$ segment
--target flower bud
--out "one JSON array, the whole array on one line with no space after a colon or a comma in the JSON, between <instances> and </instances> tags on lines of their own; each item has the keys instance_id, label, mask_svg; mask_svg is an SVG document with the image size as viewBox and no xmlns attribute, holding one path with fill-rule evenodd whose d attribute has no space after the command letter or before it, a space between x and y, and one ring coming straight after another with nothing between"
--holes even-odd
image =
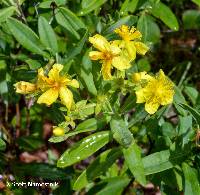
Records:
<instances>
[{"instance_id":1,"label":"flower bud","mask_svg":"<svg viewBox=\"0 0 200 195\"><path fill-rule=\"evenodd\" d=\"M53 129L53 135L56 136L61 136L65 134L64 128L58 127L57 127Z\"/></svg>"},{"instance_id":2,"label":"flower bud","mask_svg":"<svg viewBox=\"0 0 200 195\"><path fill-rule=\"evenodd\" d=\"M33 93L36 89L36 85L28 82L22 81L15 83L14 85L16 89L16 92L22 94L26 94Z\"/></svg>"}]
</instances>

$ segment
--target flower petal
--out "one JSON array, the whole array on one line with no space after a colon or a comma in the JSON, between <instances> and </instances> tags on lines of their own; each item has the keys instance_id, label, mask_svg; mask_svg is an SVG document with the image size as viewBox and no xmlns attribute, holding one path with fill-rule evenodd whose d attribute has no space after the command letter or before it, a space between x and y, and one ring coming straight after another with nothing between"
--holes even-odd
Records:
<instances>
[{"instance_id":1,"label":"flower petal","mask_svg":"<svg viewBox=\"0 0 200 195\"><path fill-rule=\"evenodd\" d=\"M123 70L127 69L131 67L131 65L129 61L129 59L128 59L124 56L117 56L119 57L114 57L112 60L112 65L119 70Z\"/></svg>"},{"instance_id":2,"label":"flower petal","mask_svg":"<svg viewBox=\"0 0 200 195\"><path fill-rule=\"evenodd\" d=\"M101 72L102 70L103 79L106 80L111 80L112 79L111 70L112 66L111 68L111 61L103 61L102 67Z\"/></svg>"},{"instance_id":3,"label":"flower petal","mask_svg":"<svg viewBox=\"0 0 200 195\"><path fill-rule=\"evenodd\" d=\"M70 110L71 107L73 102L74 102L73 99L73 95L71 91L65 87L61 87L59 90L59 94L62 104L64 104L67 108L68 109Z\"/></svg>"},{"instance_id":4,"label":"flower petal","mask_svg":"<svg viewBox=\"0 0 200 195\"><path fill-rule=\"evenodd\" d=\"M91 60L97 60L104 59L104 55L103 52L95 51L91 51L90 53L89 51L89 56Z\"/></svg>"},{"instance_id":5,"label":"flower petal","mask_svg":"<svg viewBox=\"0 0 200 195\"><path fill-rule=\"evenodd\" d=\"M69 81L67 85L69 85L75 88L79 88L79 82L75 79L73 79Z\"/></svg>"},{"instance_id":6,"label":"flower petal","mask_svg":"<svg viewBox=\"0 0 200 195\"><path fill-rule=\"evenodd\" d=\"M136 48L137 53L141 55L145 55L146 53L149 49L150 48L143 43L141 42L134 42L134 44Z\"/></svg>"},{"instance_id":7,"label":"flower petal","mask_svg":"<svg viewBox=\"0 0 200 195\"><path fill-rule=\"evenodd\" d=\"M160 104L157 102L151 101L147 103L147 101L145 105L145 110L150 114L154 114L157 110Z\"/></svg>"},{"instance_id":8,"label":"flower petal","mask_svg":"<svg viewBox=\"0 0 200 195\"><path fill-rule=\"evenodd\" d=\"M50 89L45 92L38 98L37 103L41 104L42 103L43 103L49 106L50 105L54 102L55 102L58 97L58 90L52 89Z\"/></svg>"},{"instance_id":9,"label":"flower petal","mask_svg":"<svg viewBox=\"0 0 200 195\"><path fill-rule=\"evenodd\" d=\"M127 51L128 55L130 59L130 61L131 61L135 60L136 56L136 48L134 42L130 41L125 43L125 47Z\"/></svg>"},{"instance_id":10,"label":"flower petal","mask_svg":"<svg viewBox=\"0 0 200 195\"><path fill-rule=\"evenodd\" d=\"M136 95L137 99L136 103L144 103L145 102L145 98L144 91L143 89L138 89L140 90L136 91Z\"/></svg>"},{"instance_id":11,"label":"flower petal","mask_svg":"<svg viewBox=\"0 0 200 195\"><path fill-rule=\"evenodd\" d=\"M107 52L105 51L109 50L110 46L109 43L106 38L105 38L99 34L94 35L93 37L89 37L89 41L92 45L93 44L94 47L103 52Z\"/></svg>"},{"instance_id":12,"label":"flower petal","mask_svg":"<svg viewBox=\"0 0 200 195\"><path fill-rule=\"evenodd\" d=\"M54 64L52 68L49 72L48 74L49 78L50 79L54 81L58 81L60 76L61 75L59 75L62 69L63 69L63 65L59 64Z\"/></svg>"},{"instance_id":13,"label":"flower petal","mask_svg":"<svg viewBox=\"0 0 200 195\"><path fill-rule=\"evenodd\" d=\"M112 53L114 55L118 55L121 51L120 47L121 43L116 41L114 41L110 43L111 54Z\"/></svg>"}]
</instances>

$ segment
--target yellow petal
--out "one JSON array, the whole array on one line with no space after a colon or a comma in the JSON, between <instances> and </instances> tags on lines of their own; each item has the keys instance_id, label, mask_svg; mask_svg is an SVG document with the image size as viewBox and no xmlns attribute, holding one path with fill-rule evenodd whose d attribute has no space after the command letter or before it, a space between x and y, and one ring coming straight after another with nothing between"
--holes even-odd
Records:
<instances>
[{"instance_id":1,"label":"yellow petal","mask_svg":"<svg viewBox=\"0 0 200 195\"><path fill-rule=\"evenodd\" d=\"M79 82L75 79L73 79L69 81L68 84L69 85L75 88L79 88Z\"/></svg>"},{"instance_id":2,"label":"yellow petal","mask_svg":"<svg viewBox=\"0 0 200 195\"><path fill-rule=\"evenodd\" d=\"M63 68L63 65L59 64L54 64L51 70L50 70L48 74L49 78L50 79L54 81L58 81L60 77L60 73Z\"/></svg>"},{"instance_id":3,"label":"yellow petal","mask_svg":"<svg viewBox=\"0 0 200 195\"><path fill-rule=\"evenodd\" d=\"M36 85L28 82L22 81L15 83L14 85L16 89L16 92L22 94L27 94L35 92L36 88L37 88Z\"/></svg>"},{"instance_id":4,"label":"yellow petal","mask_svg":"<svg viewBox=\"0 0 200 195\"><path fill-rule=\"evenodd\" d=\"M89 37L89 41L92 45L93 44L94 47L103 52L107 52L105 51L109 50L110 46L108 41L107 40L107 39L102 36L98 34L94 35L93 37Z\"/></svg>"},{"instance_id":5,"label":"yellow petal","mask_svg":"<svg viewBox=\"0 0 200 195\"><path fill-rule=\"evenodd\" d=\"M103 79L106 80L111 80L112 79L111 70L112 66L111 68L111 61L103 61L102 67L101 72L102 70Z\"/></svg>"},{"instance_id":6,"label":"yellow petal","mask_svg":"<svg viewBox=\"0 0 200 195\"><path fill-rule=\"evenodd\" d=\"M145 110L150 114L154 114L157 110L160 104L157 102L151 101L147 103L147 101L145 105Z\"/></svg>"},{"instance_id":7,"label":"yellow petal","mask_svg":"<svg viewBox=\"0 0 200 195\"><path fill-rule=\"evenodd\" d=\"M168 94L163 94L162 98L161 96L160 104L163 105L167 105L172 103L173 101L174 92L175 91L171 90L166 93Z\"/></svg>"},{"instance_id":8,"label":"yellow petal","mask_svg":"<svg viewBox=\"0 0 200 195\"><path fill-rule=\"evenodd\" d=\"M42 103L43 103L49 106L50 105L54 102L55 102L58 97L58 90L52 89L50 89L45 92L38 98L37 103L41 104Z\"/></svg>"},{"instance_id":9,"label":"yellow petal","mask_svg":"<svg viewBox=\"0 0 200 195\"><path fill-rule=\"evenodd\" d=\"M146 53L149 49L150 48L143 43L141 42L134 42L134 44L136 48L137 53L141 55L145 55Z\"/></svg>"},{"instance_id":10,"label":"yellow petal","mask_svg":"<svg viewBox=\"0 0 200 195\"><path fill-rule=\"evenodd\" d=\"M64 104L67 108L68 109L70 110L73 102L73 95L71 91L65 87L61 87L59 90L59 94L62 104Z\"/></svg>"},{"instance_id":11,"label":"yellow petal","mask_svg":"<svg viewBox=\"0 0 200 195\"><path fill-rule=\"evenodd\" d=\"M136 56L136 48L134 42L130 41L125 43L125 47L127 50L128 55L130 59L130 61L131 61L135 60Z\"/></svg>"},{"instance_id":12,"label":"yellow petal","mask_svg":"<svg viewBox=\"0 0 200 195\"><path fill-rule=\"evenodd\" d=\"M89 56L91 60L97 60L104 59L104 53L103 52L95 51L91 51L90 53L89 51Z\"/></svg>"},{"instance_id":13,"label":"yellow petal","mask_svg":"<svg viewBox=\"0 0 200 195\"><path fill-rule=\"evenodd\" d=\"M43 68L39 68L41 69L38 69L38 74L37 87L42 90L44 90L49 87L49 78L48 78L44 75L44 71Z\"/></svg>"},{"instance_id":14,"label":"yellow petal","mask_svg":"<svg viewBox=\"0 0 200 195\"><path fill-rule=\"evenodd\" d=\"M110 43L111 54L112 53L114 55L118 55L121 51L120 46L119 48L120 44L119 46L116 41L114 41Z\"/></svg>"},{"instance_id":15,"label":"yellow petal","mask_svg":"<svg viewBox=\"0 0 200 195\"><path fill-rule=\"evenodd\" d=\"M131 65L129 61L129 59L128 59L124 56L117 56L119 57L114 57L112 60L112 65L119 70L123 70L127 69L131 67Z\"/></svg>"},{"instance_id":16,"label":"yellow petal","mask_svg":"<svg viewBox=\"0 0 200 195\"><path fill-rule=\"evenodd\" d=\"M145 97L144 90L142 89L138 89L140 90L136 91L136 95L137 99L136 103L144 103L145 101Z\"/></svg>"}]
</instances>

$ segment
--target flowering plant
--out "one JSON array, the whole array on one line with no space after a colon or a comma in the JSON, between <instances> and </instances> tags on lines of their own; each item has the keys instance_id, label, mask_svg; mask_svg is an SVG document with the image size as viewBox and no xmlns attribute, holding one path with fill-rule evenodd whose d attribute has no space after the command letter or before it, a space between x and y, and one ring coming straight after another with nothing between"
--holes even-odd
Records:
<instances>
[{"instance_id":1,"label":"flowering plant","mask_svg":"<svg viewBox=\"0 0 200 195\"><path fill-rule=\"evenodd\" d=\"M27 1L10 1L2 1L0 24L2 37L0 43L0 72L6 70L5 78L0 84L0 90L5 108L5 119L0 120L0 150L4 159L0 163L3 184L8 183L3 189L9 193L17 193L17 189L10 182L10 174L15 180L24 179L33 182L38 179L43 183L53 180L57 183L55 188L49 186L45 189L47 194L72 194L73 192L82 194L138 194L148 192L148 185L155 193L159 191L165 194L200 194L199 179L199 127L200 123L199 102L199 92L188 84L192 79L186 79L192 62L187 62L183 73L175 65L171 66L168 62L174 62L169 58L177 51L170 51L170 43L166 43L167 51L162 60L161 45L161 35L165 36L165 29L169 27L174 34L179 28L178 20L169 7L160 1L119 1L118 12L104 15L110 4L106 1L98 0L91 1L85 0L72 2L63 0L47 1L39 1L32 10ZM166 26L160 28L156 21L161 20ZM11 115L12 105L15 105L15 114ZM180 78L174 75L181 72ZM112 6L118 3L112 0ZM136 15L129 14L136 11ZM28 10L24 13L27 4ZM35 188L40 192L41 188ZM6 169L7 163L10 168ZM23 188L20 192L25 193Z\"/></svg>"}]
</instances>

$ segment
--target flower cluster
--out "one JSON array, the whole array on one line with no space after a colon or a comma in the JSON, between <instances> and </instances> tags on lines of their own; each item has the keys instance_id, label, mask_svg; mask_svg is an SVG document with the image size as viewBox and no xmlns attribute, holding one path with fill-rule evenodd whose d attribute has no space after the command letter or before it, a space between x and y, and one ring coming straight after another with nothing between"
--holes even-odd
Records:
<instances>
[{"instance_id":1,"label":"flower cluster","mask_svg":"<svg viewBox=\"0 0 200 195\"><path fill-rule=\"evenodd\" d=\"M149 48L144 43L140 42L142 35L135 27L130 27L123 25L119 28L115 29L115 33L122 39L120 40L109 41L101 35L97 34L89 38L91 44L100 51L92 51L88 54L91 60L99 60L102 64L101 72L104 80L112 80L111 70L113 67L120 71L131 68L131 62L136 59L136 54L145 55ZM161 69L155 76L151 76L145 72L135 73L132 76L132 81L135 85L136 96L137 98L137 103L145 103L145 109L149 114L153 114L156 112L160 105L167 105L173 102L174 89L173 88L174 85L167 77Z\"/></svg>"},{"instance_id":2,"label":"flower cluster","mask_svg":"<svg viewBox=\"0 0 200 195\"><path fill-rule=\"evenodd\" d=\"M38 70L38 75L37 80L35 84L27 82L22 81L18 82L14 85L16 89L16 92L22 94L31 94L36 92L41 93L41 94L36 102L40 104L43 103L49 106L58 99L58 96L60 99L62 104L64 105L70 110L73 103L74 103L73 96L72 92L69 90L67 86L70 86L75 88L79 88L79 84L77 80L73 79L72 79L67 75L61 75L61 72L63 68L63 65L59 64L54 64L51 70L49 71L47 76L45 75L43 67Z\"/></svg>"},{"instance_id":3,"label":"flower cluster","mask_svg":"<svg viewBox=\"0 0 200 195\"><path fill-rule=\"evenodd\" d=\"M110 80L112 79L111 70L113 67L117 69L118 70L122 71L131 67L131 63L136 57L136 53L143 55L145 55L145 54L149 49L145 44L137 40L140 40L142 36L140 32L135 29L134 27L130 28L128 26L122 25L121 27L115 30L115 34L116 32L122 39L123 40L118 40L110 41L110 42L105 38L99 34L94 35L94 36L89 38L90 43L97 49L100 51L91 51L89 54L90 59L93 60L98 60L102 63L102 67L101 69L104 81L105 80Z\"/></svg>"},{"instance_id":4,"label":"flower cluster","mask_svg":"<svg viewBox=\"0 0 200 195\"><path fill-rule=\"evenodd\" d=\"M114 32L118 35L119 39L111 41L109 41L101 35L97 34L89 38L89 42L99 51L92 51L88 54L91 60L98 60L102 63L101 72L104 80L113 80L113 78L117 78L111 73L112 69L117 70L120 76L119 72L123 72L131 67L133 62L136 58L136 54L145 55L149 48L145 44L141 42L142 35L136 28L123 25L121 27L114 30ZM62 104L66 106L69 112L74 102L73 95L68 86L79 88L79 84L77 80L71 78L67 75L62 75L63 64L54 64L51 70L46 75L43 67L38 70L37 82L33 83L22 81L15 84L16 90L17 93L26 94L32 94L36 92L40 94L37 103L43 103L49 106L59 98ZM131 83L134 88L137 99L137 103L145 103L145 109L149 114L153 114L156 112L160 105L167 105L173 102L174 88L173 90L174 85L164 73L161 69L157 74L153 76L148 74L145 72L133 73ZM64 134L60 129L55 129L56 134Z\"/></svg>"}]
</instances>

